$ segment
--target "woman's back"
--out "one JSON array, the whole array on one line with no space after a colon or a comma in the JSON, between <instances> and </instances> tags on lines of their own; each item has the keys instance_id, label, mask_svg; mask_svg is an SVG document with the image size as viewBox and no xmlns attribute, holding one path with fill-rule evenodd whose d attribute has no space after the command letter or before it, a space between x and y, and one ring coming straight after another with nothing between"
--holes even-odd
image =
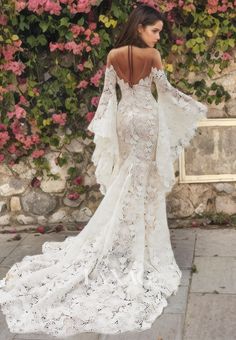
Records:
<instances>
[{"instance_id":1,"label":"woman's back","mask_svg":"<svg viewBox=\"0 0 236 340\"><path fill-rule=\"evenodd\" d=\"M138 84L140 80L145 78L150 75L152 66L156 66L158 68L162 68L161 61L158 66L157 58L155 58L157 53L160 53L156 49L152 48L140 48L136 46L130 45L126 45L115 49L112 49L109 53L109 63L107 64L108 68L111 64L114 68L118 77L131 85Z\"/></svg>"}]
</instances>

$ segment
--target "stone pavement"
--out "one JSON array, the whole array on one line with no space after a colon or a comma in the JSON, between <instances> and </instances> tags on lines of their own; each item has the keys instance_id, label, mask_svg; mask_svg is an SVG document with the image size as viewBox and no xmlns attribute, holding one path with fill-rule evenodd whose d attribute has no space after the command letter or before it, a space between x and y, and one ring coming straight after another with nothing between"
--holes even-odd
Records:
<instances>
[{"instance_id":1,"label":"stone pavement","mask_svg":"<svg viewBox=\"0 0 236 340\"><path fill-rule=\"evenodd\" d=\"M68 340L236 340L236 229L191 229L170 229L171 240L176 260L183 273L182 281L176 296L172 295L168 300L168 304L160 317L156 319L151 329L140 333L124 333L116 336L101 335L93 333L85 333L72 337L64 338ZM20 241L5 242L14 235L8 234L0 234L0 274L3 278L9 267L14 263L22 259L26 255L41 253L42 244L46 241L63 241L67 235L77 234L72 232L62 232L40 235L23 233ZM12 334L8 330L4 317L0 313L0 340L25 339L43 340L56 339L42 334Z\"/></svg>"}]
</instances>

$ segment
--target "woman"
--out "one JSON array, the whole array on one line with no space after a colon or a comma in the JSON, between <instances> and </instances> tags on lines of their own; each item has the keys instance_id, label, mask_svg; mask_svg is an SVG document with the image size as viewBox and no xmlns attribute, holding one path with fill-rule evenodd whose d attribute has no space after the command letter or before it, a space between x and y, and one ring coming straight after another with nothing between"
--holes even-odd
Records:
<instances>
[{"instance_id":1,"label":"woman","mask_svg":"<svg viewBox=\"0 0 236 340\"><path fill-rule=\"evenodd\" d=\"M0 302L10 330L16 333L43 332L58 337L85 332L112 334L128 331L142 331L151 327L156 318L161 314L169 296L177 293L182 274L175 260L171 246L166 214L165 198L175 182L173 163L184 146L188 145L195 133L198 121L206 116L207 107L177 90L167 80L162 64L160 54L154 47L160 36L163 25L162 15L154 9L142 4L133 10L115 48L110 51L107 58L104 86L96 113L88 128L94 135L95 148L92 159L96 167L96 178L104 197L93 216L80 234L75 237L69 237L63 242L44 242L42 249L43 254L24 257L22 261L12 266L5 279L1 281ZM156 85L159 100L156 101L151 92L152 80ZM118 104L116 94L116 83L120 88L122 97Z\"/></svg>"}]
</instances>

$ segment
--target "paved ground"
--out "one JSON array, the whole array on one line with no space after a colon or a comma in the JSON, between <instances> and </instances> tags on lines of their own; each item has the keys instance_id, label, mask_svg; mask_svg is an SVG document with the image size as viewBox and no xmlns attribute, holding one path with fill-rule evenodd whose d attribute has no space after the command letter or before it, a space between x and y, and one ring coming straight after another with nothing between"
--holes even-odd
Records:
<instances>
[{"instance_id":1,"label":"paved ground","mask_svg":"<svg viewBox=\"0 0 236 340\"><path fill-rule=\"evenodd\" d=\"M182 281L176 296L172 295L168 300L169 304L150 330L140 333L124 333L118 336L107 336L91 333L86 333L73 337L66 337L67 340L189 340L236 340L236 229L216 229L212 230L194 229L170 229L171 235L171 241L177 262L183 273ZM6 242L13 235L7 234L0 234L0 274L2 278L11 265L26 255L41 253L41 247L44 242L50 240L64 240L66 235L74 233L53 233L36 236L24 233L20 241ZM0 313L0 340L25 339L43 340L54 339L41 334L12 334L8 330L4 317Z\"/></svg>"}]
</instances>

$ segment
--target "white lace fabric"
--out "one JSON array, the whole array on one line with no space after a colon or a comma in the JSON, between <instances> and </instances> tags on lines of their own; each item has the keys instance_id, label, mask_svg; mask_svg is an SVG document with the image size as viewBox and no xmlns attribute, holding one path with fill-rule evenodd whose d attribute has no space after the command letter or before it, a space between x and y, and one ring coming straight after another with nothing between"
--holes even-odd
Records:
<instances>
[{"instance_id":1,"label":"white lace fabric","mask_svg":"<svg viewBox=\"0 0 236 340\"><path fill-rule=\"evenodd\" d=\"M182 273L175 260L170 240L170 235L167 223L165 195L170 191L175 181L173 169L173 162L183 148L188 145L196 130L198 121L206 116L207 107L177 90L169 83L164 71L153 67L150 74L132 87L117 75L113 66L106 67L104 87L95 116L88 128L94 135L95 148L92 159L96 167L96 178L104 197L91 219L81 232L76 237L68 237L64 242L44 242L42 249L42 254L24 257L22 261L14 264L0 283L0 304L11 332L18 333L42 332L57 337L64 337L85 332L96 332L102 334L116 334L128 331L142 331L148 329L167 305L167 298L172 294L176 294L181 281ZM157 85L158 101L156 101L151 92L152 80ZM121 88L122 98L118 104L115 89L116 81Z\"/></svg>"}]
</instances>

